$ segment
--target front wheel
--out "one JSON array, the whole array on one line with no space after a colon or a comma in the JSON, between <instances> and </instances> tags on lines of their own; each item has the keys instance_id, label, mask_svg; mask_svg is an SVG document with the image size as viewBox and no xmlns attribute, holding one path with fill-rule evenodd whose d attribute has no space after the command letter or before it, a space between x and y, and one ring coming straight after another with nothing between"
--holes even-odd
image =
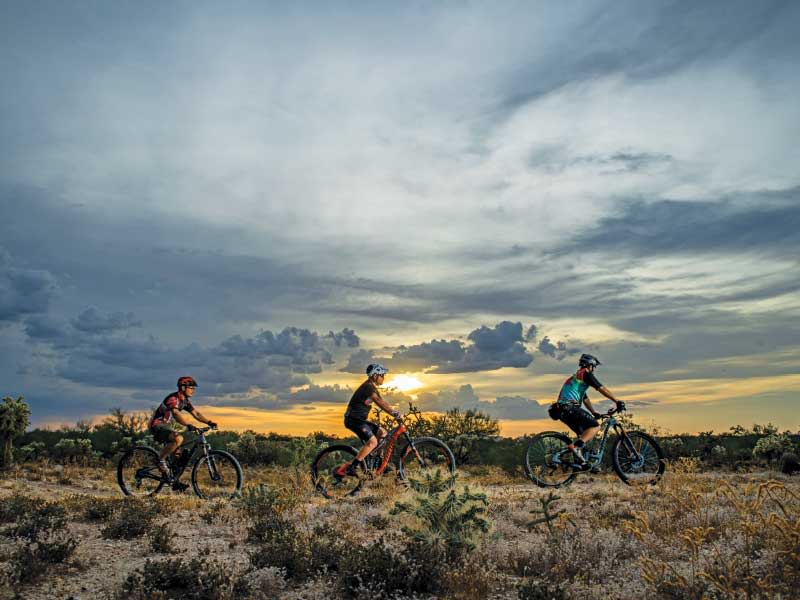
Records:
<instances>
[{"instance_id":1,"label":"front wheel","mask_svg":"<svg viewBox=\"0 0 800 600\"><path fill-rule=\"evenodd\" d=\"M229 499L241 491L243 476L242 469L237 459L227 451L213 450L206 455L200 457L194 464L191 476L192 486L197 496L204 499Z\"/></svg>"},{"instance_id":2,"label":"front wheel","mask_svg":"<svg viewBox=\"0 0 800 600\"><path fill-rule=\"evenodd\" d=\"M125 496L149 496L158 493L165 483L163 476L158 467L159 455L154 449L144 446L137 446L128 450L121 458L117 466L117 482Z\"/></svg>"},{"instance_id":3,"label":"front wheel","mask_svg":"<svg viewBox=\"0 0 800 600\"><path fill-rule=\"evenodd\" d=\"M404 481L411 477L419 477L426 471L439 469L451 474L455 473L456 462L453 454L449 447L439 439L428 437L416 438L408 445L400 451L399 469L398 474Z\"/></svg>"},{"instance_id":4,"label":"front wheel","mask_svg":"<svg viewBox=\"0 0 800 600\"><path fill-rule=\"evenodd\" d=\"M576 477L572 453L568 447L571 443L570 439L562 433L552 431L538 434L532 437L524 455L524 469L527 477L540 487L550 487L557 488L571 483Z\"/></svg>"},{"instance_id":5,"label":"front wheel","mask_svg":"<svg viewBox=\"0 0 800 600\"><path fill-rule=\"evenodd\" d=\"M615 471L621 480L627 484L645 484L656 485L665 471L665 458L663 452L657 442L650 436L641 432L636 431L621 434L615 442L612 448L612 463Z\"/></svg>"},{"instance_id":6,"label":"front wheel","mask_svg":"<svg viewBox=\"0 0 800 600\"><path fill-rule=\"evenodd\" d=\"M319 452L312 463L311 468L312 481L317 492L327 499L335 500L356 494L363 487L363 480L359 477L350 476L335 472L356 458L357 451L349 445L332 445Z\"/></svg>"}]
</instances>

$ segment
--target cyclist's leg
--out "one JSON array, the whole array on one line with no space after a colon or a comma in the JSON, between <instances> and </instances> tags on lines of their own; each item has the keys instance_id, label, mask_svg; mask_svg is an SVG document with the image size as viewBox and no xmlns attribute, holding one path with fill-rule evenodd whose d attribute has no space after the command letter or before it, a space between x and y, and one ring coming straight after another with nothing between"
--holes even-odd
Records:
<instances>
[{"instance_id":1,"label":"cyclist's leg","mask_svg":"<svg viewBox=\"0 0 800 600\"><path fill-rule=\"evenodd\" d=\"M587 464L583 455L583 448L585 444L593 438L600 428L599 423L591 414L579 407L571 407L563 412L561 420L566 424L578 435L568 447L576 457L576 462L581 465Z\"/></svg>"},{"instance_id":2,"label":"cyclist's leg","mask_svg":"<svg viewBox=\"0 0 800 600\"><path fill-rule=\"evenodd\" d=\"M151 428L151 432L155 440L163 444L159 457L159 470L165 475L169 475L169 469L166 463L166 458L176 450L183 442L183 437L179 433L172 431L170 427L162 424Z\"/></svg>"},{"instance_id":3,"label":"cyclist's leg","mask_svg":"<svg viewBox=\"0 0 800 600\"><path fill-rule=\"evenodd\" d=\"M376 425L367 421L346 417L344 423L347 428L355 433L363 443L362 447L358 452L355 458L349 463L344 464L334 470L334 475L338 477L342 477L346 475L355 475L357 467L363 463L363 459L376 447L378 442L375 435L376 431Z\"/></svg>"}]
</instances>

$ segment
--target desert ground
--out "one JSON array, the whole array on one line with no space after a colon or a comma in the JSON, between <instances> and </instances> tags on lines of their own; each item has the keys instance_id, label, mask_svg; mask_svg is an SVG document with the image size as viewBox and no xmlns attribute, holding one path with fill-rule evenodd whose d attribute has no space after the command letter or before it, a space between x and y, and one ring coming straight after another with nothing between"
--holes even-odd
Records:
<instances>
[{"instance_id":1,"label":"desert ground","mask_svg":"<svg viewBox=\"0 0 800 600\"><path fill-rule=\"evenodd\" d=\"M431 485L412 490L389 477L371 482L357 497L333 503L314 494L308 474L302 469L245 469L245 494L231 501L203 501L186 492L163 492L154 500L126 500L117 487L113 467L65 467L42 464L19 467L0 478L0 568L2 597L41 600L56 598L205 598L312 599L389 597L394 598L791 598L800 585L800 481L774 472L697 472L696 464L688 461L672 464L658 486L631 487L620 482L613 473L583 474L571 485L553 492L487 467L461 471L452 490Z\"/></svg>"}]
</instances>

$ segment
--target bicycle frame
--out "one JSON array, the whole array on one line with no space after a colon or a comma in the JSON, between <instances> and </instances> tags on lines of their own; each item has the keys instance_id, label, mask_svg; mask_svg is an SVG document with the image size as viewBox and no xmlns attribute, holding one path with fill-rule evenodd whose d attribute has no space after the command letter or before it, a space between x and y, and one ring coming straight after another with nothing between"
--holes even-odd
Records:
<instances>
[{"instance_id":1,"label":"bicycle frame","mask_svg":"<svg viewBox=\"0 0 800 600\"><path fill-rule=\"evenodd\" d=\"M591 455L592 460L587 461L591 467L596 467L602 462L605 453L609 435L609 431L613 427L615 433L622 439L627 439L627 435L624 429L612 412L607 415L602 415L607 417L606 421L602 427L603 433L597 451L587 448ZM636 455L638 460L641 458L637 450L631 444L630 448ZM560 454L571 453L570 449Z\"/></svg>"},{"instance_id":2,"label":"bicycle frame","mask_svg":"<svg viewBox=\"0 0 800 600\"><path fill-rule=\"evenodd\" d=\"M409 446L416 453L412 440L408 434L404 423L400 420L397 426L387 434L369 455L377 455L381 448L385 448L382 460L378 467L374 470L375 474L380 475L384 472L391 459L397 440L403 435L408 442Z\"/></svg>"},{"instance_id":3,"label":"bicycle frame","mask_svg":"<svg viewBox=\"0 0 800 600\"><path fill-rule=\"evenodd\" d=\"M185 442L179 446L176 450L181 450L181 457L175 457L174 451L172 455L176 469L173 475L177 481L191 462L197 452L198 448L202 448L202 456L208 456L210 445L206 439L205 431L199 430L199 436L193 440ZM189 446L192 446L187 450L183 449Z\"/></svg>"}]
</instances>

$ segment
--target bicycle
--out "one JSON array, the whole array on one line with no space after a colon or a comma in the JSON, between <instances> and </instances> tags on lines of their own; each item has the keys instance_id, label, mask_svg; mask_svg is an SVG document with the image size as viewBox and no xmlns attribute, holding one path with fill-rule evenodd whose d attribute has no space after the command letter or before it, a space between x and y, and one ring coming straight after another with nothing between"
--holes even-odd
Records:
<instances>
[{"instance_id":1,"label":"bicycle","mask_svg":"<svg viewBox=\"0 0 800 600\"><path fill-rule=\"evenodd\" d=\"M432 437L410 438L402 418L396 418L398 425L388 433L365 459L366 470L364 476L352 477L340 477L333 474L335 469L353 460L357 453L356 449L351 446L342 444L332 445L320 451L314 459L311 466L312 481L317 492L327 499L336 499L357 494L362 488L366 480L379 477L386 473L397 443L402 436L405 444L399 452L397 463L397 476L402 482L422 469L443 468L452 474L455 470L455 459L453 453L443 441Z\"/></svg>"},{"instance_id":2,"label":"bicycle","mask_svg":"<svg viewBox=\"0 0 800 600\"><path fill-rule=\"evenodd\" d=\"M174 452L166 459L172 475L172 480L158 469L159 455L153 448L146 446L136 446L128 450L119 461L117 469L117 481L123 493L127 496L151 496L160 492L165 485L175 485L194 457L191 474L192 489L197 496L204 499L223 498L230 498L241 491L243 478L242 469L237 459L228 452L212 449L204 434L212 427L194 429L199 435L194 440L186 442L179 447L180 453L177 457Z\"/></svg>"},{"instance_id":3,"label":"bicycle","mask_svg":"<svg viewBox=\"0 0 800 600\"><path fill-rule=\"evenodd\" d=\"M615 408L600 416L605 421L602 438L598 447L594 443L594 448L584 447L583 453L587 464L581 465L575 462L575 456L567 446L572 443L570 438L562 433L553 431L544 432L536 435L532 438L527 448L524 459L525 475L540 487L551 487L556 488L567 485L573 481L579 473L599 468L604 456L609 433L612 428L617 437L611 447L612 466L619 478L626 484L646 484L655 485L663 475L666 466L664 453L656 441L648 434L638 431L626 432L621 424L613 415L618 412Z\"/></svg>"}]
</instances>

